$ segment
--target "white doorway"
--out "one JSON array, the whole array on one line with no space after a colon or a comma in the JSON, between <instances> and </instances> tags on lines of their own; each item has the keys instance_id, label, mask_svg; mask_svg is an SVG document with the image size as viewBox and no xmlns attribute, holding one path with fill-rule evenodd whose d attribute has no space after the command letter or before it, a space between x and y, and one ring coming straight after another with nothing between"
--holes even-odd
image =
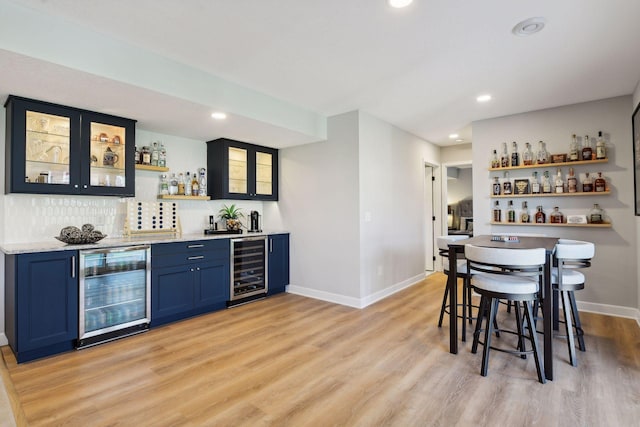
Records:
<instances>
[{"instance_id":1,"label":"white doorway","mask_svg":"<svg viewBox=\"0 0 640 427\"><path fill-rule=\"evenodd\" d=\"M434 186L436 179L434 173L434 169L432 166L425 164L424 189L424 201L425 223L424 231L425 233L425 272L428 274L435 270L435 237L434 237L436 217L434 199Z\"/></svg>"}]
</instances>

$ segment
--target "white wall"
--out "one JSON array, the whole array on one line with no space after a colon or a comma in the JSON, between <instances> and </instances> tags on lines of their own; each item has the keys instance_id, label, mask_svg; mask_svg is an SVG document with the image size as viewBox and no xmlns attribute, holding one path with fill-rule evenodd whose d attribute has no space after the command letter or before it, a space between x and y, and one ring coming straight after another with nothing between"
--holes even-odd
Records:
<instances>
[{"instance_id":1,"label":"white wall","mask_svg":"<svg viewBox=\"0 0 640 427\"><path fill-rule=\"evenodd\" d=\"M424 209L425 175L424 164L439 165L439 148L368 114L361 112L359 116L360 224L360 296L368 303L376 300L391 289L401 288L425 277L425 229L427 214Z\"/></svg>"},{"instance_id":2,"label":"white wall","mask_svg":"<svg viewBox=\"0 0 640 427\"><path fill-rule=\"evenodd\" d=\"M354 306L359 306L359 229L358 112L351 112L329 118L327 141L283 149L280 153L280 200L278 208L284 224L290 232L290 291Z\"/></svg>"},{"instance_id":3,"label":"white wall","mask_svg":"<svg viewBox=\"0 0 640 427\"><path fill-rule=\"evenodd\" d=\"M456 179L447 179L447 204L450 205L464 199L469 199L473 197L472 180L472 175L473 171L472 168L458 168L458 175Z\"/></svg>"},{"instance_id":4,"label":"white wall","mask_svg":"<svg viewBox=\"0 0 640 427\"><path fill-rule=\"evenodd\" d=\"M636 260L637 279L638 293L638 308L640 308L640 251L638 251L638 256ZM633 112L640 103L640 79L633 94ZM640 243L640 217L636 216L636 241ZM637 321L640 323L640 316Z\"/></svg>"},{"instance_id":5,"label":"white wall","mask_svg":"<svg viewBox=\"0 0 640 427\"><path fill-rule=\"evenodd\" d=\"M586 135L596 135L599 129L608 135L609 143L608 150L609 163L575 168L579 173L603 171L613 192L610 196L590 197L529 199L530 208L542 203L547 213L556 205L566 214L586 214L594 203L599 203L613 223L613 227L609 229L568 228L548 227L535 228L490 226L490 209L489 186L491 175L486 166L474 168L473 180L474 194L474 228L478 233L530 231L541 232L560 237L587 240L596 243L596 255L591 268L585 271L587 278L586 290L577 293L577 298L583 302L583 307L598 311L611 311L626 315L637 314L638 291L636 266L637 254L636 221L634 215L634 196L631 136L631 96L619 97L474 122L473 164L487 165L492 149L497 149L502 141L518 141L521 148L525 142L546 141L550 152L561 153L568 151L571 134ZM555 173L556 168L549 166L548 171ZM562 172L566 175L568 169L565 165ZM523 199L516 199L518 207ZM531 172L527 170L525 177L529 176ZM619 268L626 265L631 268Z\"/></svg>"}]
</instances>

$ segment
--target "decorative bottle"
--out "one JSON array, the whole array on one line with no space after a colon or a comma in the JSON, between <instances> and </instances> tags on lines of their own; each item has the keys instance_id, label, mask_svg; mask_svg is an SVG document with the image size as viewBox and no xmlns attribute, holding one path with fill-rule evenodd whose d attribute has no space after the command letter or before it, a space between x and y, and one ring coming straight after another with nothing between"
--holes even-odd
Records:
<instances>
[{"instance_id":1,"label":"decorative bottle","mask_svg":"<svg viewBox=\"0 0 640 427\"><path fill-rule=\"evenodd\" d=\"M510 199L508 203L507 216L507 222L511 223L515 223L516 219L515 212L513 205L513 201L511 200Z\"/></svg>"},{"instance_id":2,"label":"decorative bottle","mask_svg":"<svg viewBox=\"0 0 640 427\"><path fill-rule=\"evenodd\" d=\"M569 193L576 193L578 190L577 178L575 177L573 168L569 168L569 175L567 179L567 189Z\"/></svg>"},{"instance_id":3,"label":"decorative bottle","mask_svg":"<svg viewBox=\"0 0 640 427\"><path fill-rule=\"evenodd\" d=\"M598 206L600 205L596 203L590 211L589 216L589 223L595 224L599 224L603 223L604 218L604 214L603 210Z\"/></svg>"},{"instance_id":4,"label":"decorative bottle","mask_svg":"<svg viewBox=\"0 0 640 427\"><path fill-rule=\"evenodd\" d=\"M493 213L492 211L493 222L501 222L501 210L499 205L499 201L496 200L494 204Z\"/></svg>"},{"instance_id":5,"label":"decorative bottle","mask_svg":"<svg viewBox=\"0 0 640 427\"><path fill-rule=\"evenodd\" d=\"M169 186L166 174L161 174L160 177L161 180L160 185L160 194L163 195L169 195Z\"/></svg>"},{"instance_id":6,"label":"decorative bottle","mask_svg":"<svg viewBox=\"0 0 640 427\"><path fill-rule=\"evenodd\" d=\"M503 145L501 157L501 167L508 167L509 165L509 161L510 161L507 149L507 143L505 142L504 141Z\"/></svg>"},{"instance_id":7,"label":"decorative bottle","mask_svg":"<svg viewBox=\"0 0 640 427\"><path fill-rule=\"evenodd\" d=\"M586 161L587 160L591 160L592 158L592 150L591 145L590 138L587 134L583 137L582 146L582 159Z\"/></svg>"},{"instance_id":8,"label":"decorative bottle","mask_svg":"<svg viewBox=\"0 0 640 427\"><path fill-rule=\"evenodd\" d=\"M538 172L534 171L532 175L531 186L531 193L534 194L540 194L541 190L540 185L538 178Z\"/></svg>"},{"instance_id":9,"label":"decorative bottle","mask_svg":"<svg viewBox=\"0 0 640 427\"><path fill-rule=\"evenodd\" d=\"M178 193L178 180L174 172L172 174L169 180L169 194L172 195L177 195Z\"/></svg>"},{"instance_id":10,"label":"decorative bottle","mask_svg":"<svg viewBox=\"0 0 640 427\"><path fill-rule=\"evenodd\" d=\"M199 172L199 196L207 196L207 184L206 169L204 168L200 168L198 172Z\"/></svg>"},{"instance_id":11,"label":"decorative bottle","mask_svg":"<svg viewBox=\"0 0 640 427\"><path fill-rule=\"evenodd\" d=\"M525 145L525 149L523 152L522 156L523 164L526 165L532 165L533 163L533 153L531 149L531 145L528 141Z\"/></svg>"},{"instance_id":12,"label":"decorative bottle","mask_svg":"<svg viewBox=\"0 0 640 427\"><path fill-rule=\"evenodd\" d=\"M582 183L583 188L583 192L592 192L593 190L593 182L591 177L590 176L589 172L586 172L586 174L585 178Z\"/></svg>"},{"instance_id":13,"label":"decorative bottle","mask_svg":"<svg viewBox=\"0 0 640 427\"><path fill-rule=\"evenodd\" d=\"M505 171L504 174L503 189L503 193L504 195L508 195L512 194L512 186L511 181L510 181L508 172Z\"/></svg>"},{"instance_id":14,"label":"decorative bottle","mask_svg":"<svg viewBox=\"0 0 640 427\"><path fill-rule=\"evenodd\" d=\"M135 146L134 149L135 149L134 158L135 164L140 164L141 162L141 152L139 151L137 146Z\"/></svg>"},{"instance_id":15,"label":"decorative bottle","mask_svg":"<svg viewBox=\"0 0 640 427\"><path fill-rule=\"evenodd\" d=\"M501 194L502 187L499 181L499 177L495 175L494 180L494 181L492 185L492 194L495 196L497 196Z\"/></svg>"},{"instance_id":16,"label":"decorative bottle","mask_svg":"<svg viewBox=\"0 0 640 427\"><path fill-rule=\"evenodd\" d=\"M523 223L529 223L530 221L530 217L528 208L527 201L523 201L522 204L522 208L520 216L520 222Z\"/></svg>"},{"instance_id":17,"label":"decorative bottle","mask_svg":"<svg viewBox=\"0 0 640 427\"><path fill-rule=\"evenodd\" d=\"M602 136L602 131L598 131L598 137L596 145L596 159L606 159L606 145L604 140Z\"/></svg>"},{"instance_id":18,"label":"decorative bottle","mask_svg":"<svg viewBox=\"0 0 640 427\"><path fill-rule=\"evenodd\" d=\"M194 172L192 178L192 182L191 186L192 190L192 195L194 196L198 196L199 194L199 185L197 172Z\"/></svg>"},{"instance_id":19,"label":"decorative bottle","mask_svg":"<svg viewBox=\"0 0 640 427\"><path fill-rule=\"evenodd\" d=\"M159 156L158 142L153 142L151 154L151 165L154 166L158 166Z\"/></svg>"},{"instance_id":20,"label":"decorative bottle","mask_svg":"<svg viewBox=\"0 0 640 427\"><path fill-rule=\"evenodd\" d=\"M498 159L497 150L494 149L492 153L491 162L491 168L499 168L500 166L500 160Z\"/></svg>"},{"instance_id":21,"label":"decorative bottle","mask_svg":"<svg viewBox=\"0 0 640 427\"><path fill-rule=\"evenodd\" d=\"M606 182L604 178L602 176L602 172L598 172L598 176L595 180L594 185L594 191L597 192L605 192L606 190Z\"/></svg>"},{"instance_id":22,"label":"decorative bottle","mask_svg":"<svg viewBox=\"0 0 640 427\"><path fill-rule=\"evenodd\" d=\"M518 149L517 148L517 144L514 140L512 143L511 163L511 167L516 167L520 165Z\"/></svg>"},{"instance_id":23,"label":"decorative bottle","mask_svg":"<svg viewBox=\"0 0 640 427\"><path fill-rule=\"evenodd\" d=\"M546 164L548 161L548 156L545 145L543 141L539 141L538 145L537 160L537 164Z\"/></svg>"},{"instance_id":24,"label":"decorative bottle","mask_svg":"<svg viewBox=\"0 0 640 427\"><path fill-rule=\"evenodd\" d=\"M544 171L542 181L542 192L546 194L552 193L551 192L551 184L550 180L549 173L548 171Z\"/></svg>"},{"instance_id":25,"label":"decorative bottle","mask_svg":"<svg viewBox=\"0 0 640 427\"><path fill-rule=\"evenodd\" d=\"M560 168L557 169L557 174L555 180L555 193L564 193L564 182Z\"/></svg>"},{"instance_id":26,"label":"decorative bottle","mask_svg":"<svg viewBox=\"0 0 640 427\"><path fill-rule=\"evenodd\" d=\"M572 140L570 144L569 159L571 161L579 161L578 146L576 133L572 135Z\"/></svg>"},{"instance_id":27,"label":"decorative bottle","mask_svg":"<svg viewBox=\"0 0 640 427\"><path fill-rule=\"evenodd\" d=\"M191 173L187 171L185 175L184 187L185 195L190 196L192 195L192 182L190 174Z\"/></svg>"},{"instance_id":28,"label":"decorative bottle","mask_svg":"<svg viewBox=\"0 0 640 427\"><path fill-rule=\"evenodd\" d=\"M560 224L564 223L564 215L560 212L558 207L554 207L554 209L550 215L550 223L556 223Z\"/></svg>"},{"instance_id":29,"label":"decorative bottle","mask_svg":"<svg viewBox=\"0 0 640 427\"><path fill-rule=\"evenodd\" d=\"M162 167L166 167L166 149L163 143L161 141L160 144L159 151L158 166Z\"/></svg>"},{"instance_id":30,"label":"decorative bottle","mask_svg":"<svg viewBox=\"0 0 640 427\"><path fill-rule=\"evenodd\" d=\"M185 193L185 188L184 177L183 173L179 173L178 178L177 184L178 186L178 190L177 194L180 195L184 195Z\"/></svg>"},{"instance_id":31,"label":"decorative bottle","mask_svg":"<svg viewBox=\"0 0 640 427\"><path fill-rule=\"evenodd\" d=\"M535 219L535 223L546 223L546 216L543 210L543 207L541 206L537 206L537 211L534 218Z\"/></svg>"}]
</instances>

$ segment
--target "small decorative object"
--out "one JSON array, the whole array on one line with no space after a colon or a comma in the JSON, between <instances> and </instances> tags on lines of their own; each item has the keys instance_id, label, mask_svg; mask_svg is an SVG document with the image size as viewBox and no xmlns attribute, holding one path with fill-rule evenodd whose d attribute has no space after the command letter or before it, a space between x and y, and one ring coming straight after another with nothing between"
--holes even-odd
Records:
<instances>
[{"instance_id":1,"label":"small decorative object","mask_svg":"<svg viewBox=\"0 0 640 427\"><path fill-rule=\"evenodd\" d=\"M510 243L519 243L519 240L520 241L518 236L498 235L495 235L491 236L491 241L503 242Z\"/></svg>"},{"instance_id":2,"label":"small decorative object","mask_svg":"<svg viewBox=\"0 0 640 427\"><path fill-rule=\"evenodd\" d=\"M115 135L113 138L113 144L120 144L121 142L120 136L119 135Z\"/></svg>"},{"instance_id":3,"label":"small decorative object","mask_svg":"<svg viewBox=\"0 0 640 427\"><path fill-rule=\"evenodd\" d=\"M587 216L585 215L568 215L567 218L567 223L570 224L587 224Z\"/></svg>"},{"instance_id":4,"label":"small decorative object","mask_svg":"<svg viewBox=\"0 0 640 427\"><path fill-rule=\"evenodd\" d=\"M107 148L104 153L103 158L103 165L106 166L113 166L118 162L119 158L118 154L112 151L110 147L107 147Z\"/></svg>"},{"instance_id":5,"label":"small decorative object","mask_svg":"<svg viewBox=\"0 0 640 427\"><path fill-rule=\"evenodd\" d=\"M567 154L565 153L563 154L553 154L552 157L552 163L563 163L567 161Z\"/></svg>"},{"instance_id":6,"label":"small decorative object","mask_svg":"<svg viewBox=\"0 0 640 427\"><path fill-rule=\"evenodd\" d=\"M243 213L241 212L241 208L236 207L234 203L231 206L223 205L223 208L219 210L219 217L225 220L226 224L227 230L240 230L241 226L240 218L244 217Z\"/></svg>"},{"instance_id":7,"label":"small decorative object","mask_svg":"<svg viewBox=\"0 0 640 427\"><path fill-rule=\"evenodd\" d=\"M107 134L105 133L100 133L98 139L101 142L109 142L109 138Z\"/></svg>"},{"instance_id":8,"label":"small decorative object","mask_svg":"<svg viewBox=\"0 0 640 427\"><path fill-rule=\"evenodd\" d=\"M514 194L519 195L525 194L529 194L530 192L530 183L529 179L515 179L514 182Z\"/></svg>"},{"instance_id":9,"label":"small decorative object","mask_svg":"<svg viewBox=\"0 0 640 427\"><path fill-rule=\"evenodd\" d=\"M68 244L88 244L95 243L106 237L102 232L95 230L93 224L84 224L81 229L74 226L69 226L65 227L60 231L60 235L54 237L58 240Z\"/></svg>"}]
</instances>

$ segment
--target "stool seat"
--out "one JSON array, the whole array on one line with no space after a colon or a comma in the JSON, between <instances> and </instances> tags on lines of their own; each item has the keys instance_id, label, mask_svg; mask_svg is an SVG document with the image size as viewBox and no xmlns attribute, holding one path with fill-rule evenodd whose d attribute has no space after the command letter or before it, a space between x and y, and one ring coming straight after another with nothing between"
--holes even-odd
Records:
<instances>
[{"instance_id":1,"label":"stool seat","mask_svg":"<svg viewBox=\"0 0 640 427\"><path fill-rule=\"evenodd\" d=\"M578 271L574 271L565 269L562 273L562 285L579 285L585 283L585 278L584 274ZM552 281L553 285L559 285L558 270L555 266L552 270Z\"/></svg>"},{"instance_id":2,"label":"stool seat","mask_svg":"<svg viewBox=\"0 0 640 427\"><path fill-rule=\"evenodd\" d=\"M472 283L475 289L479 288L491 292L510 294L529 294L538 292L538 284L537 280L531 277L520 277L511 275L507 276L489 273L478 273L473 276Z\"/></svg>"}]
</instances>

